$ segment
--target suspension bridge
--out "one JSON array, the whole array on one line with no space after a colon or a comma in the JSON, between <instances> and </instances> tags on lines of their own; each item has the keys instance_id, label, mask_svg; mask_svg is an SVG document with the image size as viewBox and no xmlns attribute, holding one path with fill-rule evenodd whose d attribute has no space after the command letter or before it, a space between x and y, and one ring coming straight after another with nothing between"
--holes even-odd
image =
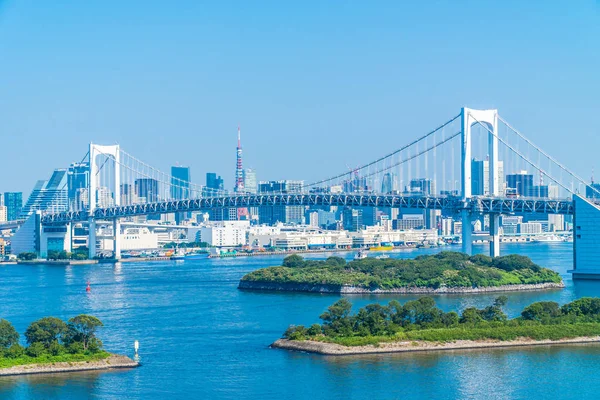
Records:
<instances>
[{"instance_id":1,"label":"suspension bridge","mask_svg":"<svg viewBox=\"0 0 600 400\"><path fill-rule=\"evenodd\" d=\"M120 220L146 215L200 211L218 208L240 209L269 206L336 206L439 210L462 221L462 244L464 253L472 253L472 222L484 215L489 216L490 256L499 256L499 217L504 214L577 215L577 210L596 206L579 195L588 189L599 193L580 177L537 146L500 116L496 110L477 110L462 107L460 113L415 139L406 134L407 144L373 161L290 190L265 193L228 192L177 179L136 158L116 145L106 146L91 144L83 159L89 162L89 183L80 200L57 212L46 212L40 217L43 226L61 226L86 221L90 226L90 243L95 243L95 227L97 221L113 221L115 232L120 232ZM579 252L585 259L586 238L592 240L592 234L575 232L574 239L576 266ZM115 238L115 257L120 255L119 243ZM90 257L95 255L95 247L90 245ZM581 230L581 224L576 222L574 230Z\"/></svg>"}]
</instances>

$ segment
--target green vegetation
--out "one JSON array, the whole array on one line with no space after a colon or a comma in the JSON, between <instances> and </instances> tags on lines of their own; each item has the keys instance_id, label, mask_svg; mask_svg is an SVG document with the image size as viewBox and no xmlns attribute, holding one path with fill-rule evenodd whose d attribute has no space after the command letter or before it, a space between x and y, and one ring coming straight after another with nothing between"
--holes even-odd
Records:
<instances>
[{"instance_id":1,"label":"green vegetation","mask_svg":"<svg viewBox=\"0 0 600 400\"><path fill-rule=\"evenodd\" d=\"M424 297L401 305L398 301L394 300L387 305L369 304L354 314L351 313L352 304L346 299L339 300L329 307L320 317L322 324L314 324L307 328L301 325L289 327L282 337L292 340L310 340L330 342L348 346L354 346L396 341L412 341L449 342L459 340L496 340L507 341L521 338L557 340L567 338L600 336L600 298L583 298L561 306L554 302L537 302L526 307L518 318L508 319L502 308L506 304L507 296L500 296L490 305L481 309L470 307L464 309L460 315L453 311L447 313L436 307L433 297Z\"/></svg>"},{"instance_id":2,"label":"green vegetation","mask_svg":"<svg viewBox=\"0 0 600 400\"><path fill-rule=\"evenodd\" d=\"M260 269L243 276L242 281L285 284L301 284L343 286L347 285L367 289L389 289L414 287L437 289L441 287L463 288L492 287L506 285L550 283L561 283L561 278L557 273L533 263L528 257L517 255L509 255L492 259L483 255L470 256L457 252L442 252L434 255L420 256L410 260L369 258L347 262L341 257L331 257L324 261L314 260L305 260L297 255L291 255L285 258L282 266Z\"/></svg>"},{"instance_id":3,"label":"green vegetation","mask_svg":"<svg viewBox=\"0 0 600 400\"><path fill-rule=\"evenodd\" d=\"M180 243L172 242L167 243L162 247L170 249L175 248L206 248L210 247L208 243L206 242L201 242L195 241L197 242L184 242Z\"/></svg>"},{"instance_id":4,"label":"green vegetation","mask_svg":"<svg viewBox=\"0 0 600 400\"><path fill-rule=\"evenodd\" d=\"M37 259L37 253L33 252L22 252L17 255L17 258L20 260L28 261Z\"/></svg>"},{"instance_id":5,"label":"green vegetation","mask_svg":"<svg viewBox=\"0 0 600 400\"><path fill-rule=\"evenodd\" d=\"M0 318L0 369L19 365L61 362L92 361L107 358L110 354L102 350L102 342L96 335L98 328L104 326L98 318L88 315L82 314L70 319L66 322L54 317L45 317L31 323L24 334L28 346L24 347L19 344L19 335L10 322Z\"/></svg>"}]
</instances>

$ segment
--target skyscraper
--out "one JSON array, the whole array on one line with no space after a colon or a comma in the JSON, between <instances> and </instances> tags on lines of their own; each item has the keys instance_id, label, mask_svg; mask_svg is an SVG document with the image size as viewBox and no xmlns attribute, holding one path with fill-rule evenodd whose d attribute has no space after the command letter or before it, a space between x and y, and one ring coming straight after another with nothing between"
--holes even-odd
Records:
<instances>
[{"instance_id":1,"label":"skyscraper","mask_svg":"<svg viewBox=\"0 0 600 400\"><path fill-rule=\"evenodd\" d=\"M224 183L222 177L217 175L216 173L210 172L206 174L206 187L210 189L219 190L224 190Z\"/></svg>"},{"instance_id":2,"label":"skyscraper","mask_svg":"<svg viewBox=\"0 0 600 400\"><path fill-rule=\"evenodd\" d=\"M171 166L171 197L176 200L187 199L190 197L190 168L181 166Z\"/></svg>"},{"instance_id":3,"label":"skyscraper","mask_svg":"<svg viewBox=\"0 0 600 400\"><path fill-rule=\"evenodd\" d=\"M278 205L276 206L263 206L259 207L259 223L272 225L278 222L300 224L304 223L305 206L294 206ZM304 181L285 180L279 181L259 182L259 193L300 193L303 189Z\"/></svg>"},{"instance_id":4,"label":"skyscraper","mask_svg":"<svg viewBox=\"0 0 600 400\"><path fill-rule=\"evenodd\" d=\"M20 219L26 219L37 210L43 211L58 212L67 211L69 207L67 181L67 169L56 169L48 181L41 180L37 182L20 214Z\"/></svg>"},{"instance_id":5,"label":"skyscraper","mask_svg":"<svg viewBox=\"0 0 600 400\"><path fill-rule=\"evenodd\" d=\"M85 162L86 163L72 163L69 167L67 174L68 197L70 210L80 210L89 206L89 204L82 204L82 198L89 198L89 196L82 196L82 190L88 190L89 184L89 173L90 175L89 163Z\"/></svg>"},{"instance_id":6,"label":"skyscraper","mask_svg":"<svg viewBox=\"0 0 600 400\"><path fill-rule=\"evenodd\" d=\"M189 167L177 166L171 166L171 197L176 200L186 199L190 198L190 180L191 180ZM177 224L191 216L191 213L185 213L181 212L175 214L175 220Z\"/></svg>"},{"instance_id":7,"label":"skyscraper","mask_svg":"<svg viewBox=\"0 0 600 400\"><path fill-rule=\"evenodd\" d=\"M524 196L530 196L532 192L533 186L533 175L526 172L528 171L522 171L519 173L506 175L506 181L507 187L515 190L517 195Z\"/></svg>"},{"instance_id":8,"label":"skyscraper","mask_svg":"<svg viewBox=\"0 0 600 400\"><path fill-rule=\"evenodd\" d=\"M471 164L472 174L471 190L473 195L489 195L490 192L489 187L490 176L489 171L489 160L481 160L473 159ZM502 196L504 192L504 176L503 161L498 161L498 190L500 195Z\"/></svg>"},{"instance_id":9,"label":"skyscraper","mask_svg":"<svg viewBox=\"0 0 600 400\"><path fill-rule=\"evenodd\" d=\"M234 192L239 193L245 192L244 191L243 165L242 160L242 154L241 139L240 128L238 125L238 138L236 156L236 170L235 177L236 175L236 180L234 188Z\"/></svg>"},{"instance_id":10,"label":"skyscraper","mask_svg":"<svg viewBox=\"0 0 600 400\"><path fill-rule=\"evenodd\" d=\"M258 188L255 170L249 168L243 169L244 187L245 192L252 194L256 194L258 190Z\"/></svg>"},{"instance_id":11,"label":"skyscraper","mask_svg":"<svg viewBox=\"0 0 600 400\"><path fill-rule=\"evenodd\" d=\"M432 183L430 179L422 178L417 179L412 179L410 182L410 192L413 194L430 195L435 192L435 188L432 187Z\"/></svg>"},{"instance_id":12,"label":"skyscraper","mask_svg":"<svg viewBox=\"0 0 600 400\"><path fill-rule=\"evenodd\" d=\"M148 178L140 178L135 180L135 192L139 202L144 199L146 203L158 202L159 198L159 194L158 181L154 179Z\"/></svg>"},{"instance_id":13,"label":"skyscraper","mask_svg":"<svg viewBox=\"0 0 600 400\"><path fill-rule=\"evenodd\" d=\"M393 173L389 173L389 172L384 174L382 181L382 193L384 194L388 194L398 190L396 175Z\"/></svg>"},{"instance_id":14,"label":"skyscraper","mask_svg":"<svg viewBox=\"0 0 600 400\"><path fill-rule=\"evenodd\" d=\"M23 206L22 192L5 192L3 195L3 203L6 208L7 206L7 221L13 221L17 220Z\"/></svg>"}]
</instances>

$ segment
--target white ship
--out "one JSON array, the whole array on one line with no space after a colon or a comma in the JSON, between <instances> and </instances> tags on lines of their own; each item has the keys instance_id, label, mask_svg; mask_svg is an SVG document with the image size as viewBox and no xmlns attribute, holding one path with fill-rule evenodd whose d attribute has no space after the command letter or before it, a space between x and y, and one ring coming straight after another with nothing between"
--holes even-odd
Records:
<instances>
[{"instance_id":1,"label":"white ship","mask_svg":"<svg viewBox=\"0 0 600 400\"><path fill-rule=\"evenodd\" d=\"M532 241L537 242L563 242L564 240L560 237L558 235L552 234L547 234L545 235L539 235L535 237L532 238Z\"/></svg>"}]
</instances>

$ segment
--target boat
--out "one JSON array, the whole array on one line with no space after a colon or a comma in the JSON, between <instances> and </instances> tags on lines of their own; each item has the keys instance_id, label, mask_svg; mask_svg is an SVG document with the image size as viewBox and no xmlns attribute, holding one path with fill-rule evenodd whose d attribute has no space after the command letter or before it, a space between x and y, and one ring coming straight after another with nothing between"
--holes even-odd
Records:
<instances>
[{"instance_id":1,"label":"boat","mask_svg":"<svg viewBox=\"0 0 600 400\"><path fill-rule=\"evenodd\" d=\"M355 260L358 260L367 258L367 254L362 251L358 251L358 252L354 257Z\"/></svg>"},{"instance_id":2,"label":"boat","mask_svg":"<svg viewBox=\"0 0 600 400\"><path fill-rule=\"evenodd\" d=\"M378 245L380 246L375 246L368 249L371 251L390 251L394 249L394 246L386 245Z\"/></svg>"},{"instance_id":3,"label":"boat","mask_svg":"<svg viewBox=\"0 0 600 400\"><path fill-rule=\"evenodd\" d=\"M170 257L170 259L173 260L184 260L186 256L184 251L178 248L177 247L175 251Z\"/></svg>"},{"instance_id":4,"label":"boat","mask_svg":"<svg viewBox=\"0 0 600 400\"><path fill-rule=\"evenodd\" d=\"M390 257L389 255L385 254L377 256L374 258L379 259L389 259Z\"/></svg>"},{"instance_id":5,"label":"boat","mask_svg":"<svg viewBox=\"0 0 600 400\"><path fill-rule=\"evenodd\" d=\"M185 259L187 260L190 259L200 259L207 258L208 256L208 252L203 252L205 253L190 253L185 255Z\"/></svg>"}]
</instances>

